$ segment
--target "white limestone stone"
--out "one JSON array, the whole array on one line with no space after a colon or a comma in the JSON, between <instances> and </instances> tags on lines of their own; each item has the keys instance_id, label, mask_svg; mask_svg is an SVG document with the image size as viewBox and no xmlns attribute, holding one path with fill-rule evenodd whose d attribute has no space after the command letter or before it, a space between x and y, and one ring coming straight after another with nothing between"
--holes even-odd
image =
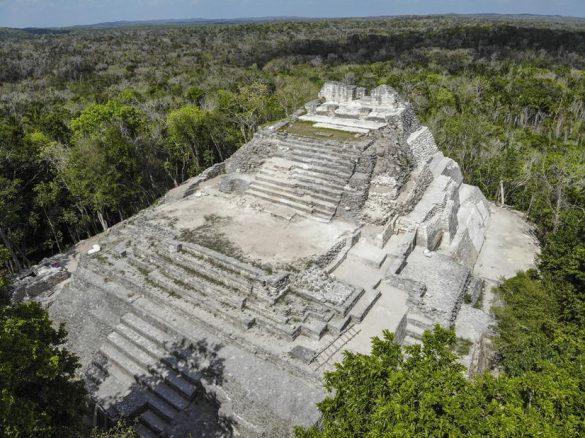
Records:
<instances>
[{"instance_id":1,"label":"white limestone stone","mask_svg":"<svg viewBox=\"0 0 585 438\"><path fill-rule=\"evenodd\" d=\"M422 127L410 135L406 141L409 146L416 163L419 165L426 162L439 152L433 136L428 127Z\"/></svg>"}]
</instances>

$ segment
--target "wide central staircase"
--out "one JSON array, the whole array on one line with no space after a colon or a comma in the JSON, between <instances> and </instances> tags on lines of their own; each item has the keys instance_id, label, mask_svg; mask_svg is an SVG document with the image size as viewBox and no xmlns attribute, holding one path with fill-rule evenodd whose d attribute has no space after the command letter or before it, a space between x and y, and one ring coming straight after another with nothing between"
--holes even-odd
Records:
<instances>
[{"instance_id":1,"label":"wide central staircase","mask_svg":"<svg viewBox=\"0 0 585 438\"><path fill-rule=\"evenodd\" d=\"M278 151L276 155L266 161L257 174L247 193L268 202L289 207L302 216L311 216L324 221L330 221L335 214L345 187L353 173L360 153L359 149L350 144L293 136L274 137Z\"/></svg>"}]
</instances>

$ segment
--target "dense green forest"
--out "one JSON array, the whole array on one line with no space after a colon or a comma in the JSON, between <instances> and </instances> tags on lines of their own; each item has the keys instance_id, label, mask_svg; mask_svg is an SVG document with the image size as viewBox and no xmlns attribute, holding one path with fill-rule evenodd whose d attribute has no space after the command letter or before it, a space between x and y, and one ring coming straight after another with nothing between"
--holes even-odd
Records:
<instances>
[{"instance_id":1,"label":"dense green forest","mask_svg":"<svg viewBox=\"0 0 585 438\"><path fill-rule=\"evenodd\" d=\"M490 21L447 17L413 19L328 21L220 26L194 26L62 31L54 34L11 31L0 39L0 207L0 239L11 255L11 270L26 265L101 230L147 206L171 188L215 162L223 160L251 136L258 125L286 116L312 97L326 79L346 80L369 86L386 83L398 88L415 106L418 114L432 129L443 151L461 164L468 182L478 185L492 199L503 197L505 203L526 211L539 227L541 238L558 228L563 218L582 202L579 184L583 180L582 155L585 82L585 25L581 22L555 23Z\"/></svg>"},{"instance_id":2,"label":"dense green forest","mask_svg":"<svg viewBox=\"0 0 585 438\"><path fill-rule=\"evenodd\" d=\"M538 270L512 278L500 287L499 332L495 342L500 376L464 380L449 347L453 336L440 331L427 335L424 348L417 347L405 357L386 338L376 342L371 356L351 355L325 381L337 394L322 404L323 425L298 434L312 436L448 435L469 434L571 436L585 433L585 355L585 21L494 19L461 17L337 20L259 24L62 30L57 32L0 31L0 278L102 230L148 206L168 190L212 164L223 160L252 136L257 126L286 116L313 97L325 80L341 80L369 87L389 83L413 103L421 120L431 128L442 151L460 163L467 182L478 186L491 199L523 211L534 224L543 248ZM401 411L398 400L416 401L411 412ZM419 367L421 373L404 372Z\"/></svg>"}]
</instances>

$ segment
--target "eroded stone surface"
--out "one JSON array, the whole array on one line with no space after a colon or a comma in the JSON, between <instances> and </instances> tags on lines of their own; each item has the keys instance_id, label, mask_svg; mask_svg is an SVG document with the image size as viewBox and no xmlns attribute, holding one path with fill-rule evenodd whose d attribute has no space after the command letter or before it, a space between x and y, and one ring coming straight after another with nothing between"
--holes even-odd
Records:
<instances>
[{"instance_id":1,"label":"eroded stone surface","mask_svg":"<svg viewBox=\"0 0 585 438\"><path fill-rule=\"evenodd\" d=\"M320 93L321 100L307 104L307 115L263 129L227 161L213 167L168 194L159 205L150 208L99 236L100 253L82 256L71 279L49 309L54 320L68 323L70 348L80 356L88 386L96 402L112 417L138 417L140 435L181 434L187 430L223 435L262 436L288 436L294 425L313 424L319 416L314 404L324 396L321 381L323 371L329 369L345 349L368 353L370 338L387 329L396 332L398 342L405 344L420 342L424 330L435 324L461 326L461 334L479 338L490 322L486 312L467 306L458 320L467 295L478 301L480 278L494 278L509 271L491 270L494 250L512 263L533 258L534 246L512 251L508 233L489 232L493 209L478 189L464 184L459 165L439 152L428 129L420 126L409 104L388 86L371 90L329 82ZM294 123L312 123L301 136ZM506 226L506 219L498 215L496 227Z\"/></svg>"}]
</instances>

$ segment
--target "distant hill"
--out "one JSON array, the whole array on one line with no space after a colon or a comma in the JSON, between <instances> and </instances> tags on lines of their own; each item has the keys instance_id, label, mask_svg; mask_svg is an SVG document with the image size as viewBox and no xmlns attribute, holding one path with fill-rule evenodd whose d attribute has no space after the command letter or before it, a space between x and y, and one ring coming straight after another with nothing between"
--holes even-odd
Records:
<instances>
[{"instance_id":1,"label":"distant hill","mask_svg":"<svg viewBox=\"0 0 585 438\"><path fill-rule=\"evenodd\" d=\"M106 22L84 25L77 25L64 27L28 28L6 28L0 27L0 37L10 37L62 33L67 33L73 30L122 28L135 27L168 26L195 25L207 25L261 23L291 21L303 22L327 20L381 20L401 18L447 17L468 18L490 21L512 20L517 21L543 21L561 23L585 23L585 18L554 15L519 14L513 15L489 13L482 14L447 14L425 15L399 15L377 16L347 17L311 17L289 16L248 17L229 19L214 19L196 18L174 19L142 20L126 20Z\"/></svg>"},{"instance_id":2,"label":"distant hill","mask_svg":"<svg viewBox=\"0 0 585 438\"><path fill-rule=\"evenodd\" d=\"M124 27L147 26L182 25L187 25L191 24L200 25L227 24L263 23L267 22L284 21L307 21L316 20L316 18L289 16L281 16L277 17L254 17L246 18L224 19L211 19L197 18L175 19L146 20L105 22L88 25L82 25L72 26L68 28L117 28Z\"/></svg>"}]
</instances>

